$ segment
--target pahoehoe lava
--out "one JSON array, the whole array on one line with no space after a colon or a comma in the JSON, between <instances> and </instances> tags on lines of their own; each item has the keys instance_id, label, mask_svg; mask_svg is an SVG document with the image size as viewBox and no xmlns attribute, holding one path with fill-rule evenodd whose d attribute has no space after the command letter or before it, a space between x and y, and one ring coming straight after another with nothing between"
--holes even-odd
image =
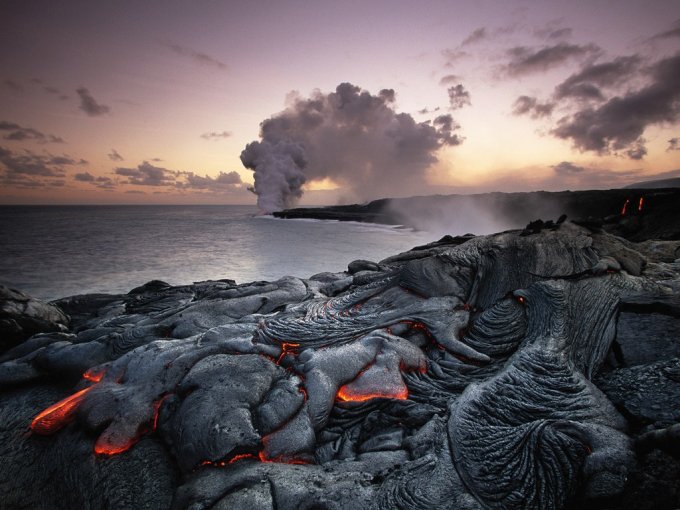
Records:
<instances>
[{"instance_id":1,"label":"pahoehoe lava","mask_svg":"<svg viewBox=\"0 0 680 510\"><path fill-rule=\"evenodd\" d=\"M354 261L346 272L237 285L228 279L175 287L156 280L122 295L81 295L44 303L2 287L0 374L0 503L3 508L65 508L432 509L676 508L680 503L680 259L680 241L630 242L591 225L562 221L493 235L452 237L376 262Z\"/></svg>"}]
</instances>

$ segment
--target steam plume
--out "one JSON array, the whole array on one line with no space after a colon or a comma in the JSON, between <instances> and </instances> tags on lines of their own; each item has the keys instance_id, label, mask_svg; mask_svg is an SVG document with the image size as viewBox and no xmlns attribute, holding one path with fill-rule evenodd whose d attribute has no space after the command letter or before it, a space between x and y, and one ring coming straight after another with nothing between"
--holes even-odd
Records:
<instances>
[{"instance_id":1,"label":"steam plume","mask_svg":"<svg viewBox=\"0 0 680 510\"><path fill-rule=\"evenodd\" d=\"M437 161L436 152L442 145L458 145L463 139L451 132L459 127L451 118L449 122L417 122L408 114L396 112L393 107L395 96L393 89L383 89L376 96L350 83L342 83L332 92L325 94L317 90L308 98L293 96L285 110L262 122L260 135L262 140L249 143L241 154L242 164L255 172L255 183L253 190L258 196L258 206L268 212L294 206L303 193L302 185L306 182L327 178L347 188L359 199L363 200L392 195L412 194L424 189L426 169Z\"/></svg>"}]
</instances>

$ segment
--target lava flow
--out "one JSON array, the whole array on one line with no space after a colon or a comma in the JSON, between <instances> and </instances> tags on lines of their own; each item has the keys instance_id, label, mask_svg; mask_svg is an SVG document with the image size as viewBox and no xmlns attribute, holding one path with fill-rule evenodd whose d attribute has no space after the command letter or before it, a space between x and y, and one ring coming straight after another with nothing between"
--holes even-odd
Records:
<instances>
[{"instance_id":1,"label":"lava flow","mask_svg":"<svg viewBox=\"0 0 680 510\"><path fill-rule=\"evenodd\" d=\"M638 212L642 212L643 207L644 203L644 198L642 197L640 197L638 204Z\"/></svg>"},{"instance_id":2,"label":"lava flow","mask_svg":"<svg viewBox=\"0 0 680 510\"><path fill-rule=\"evenodd\" d=\"M344 402L363 402L377 398L384 398L400 400L404 400L408 399L408 389L405 387L395 393L382 393L378 392L372 393L357 393L352 391L345 385L338 390L337 397L338 400Z\"/></svg>"},{"instance_id":3,"label":"lava flow","mask_svg":"<svg viewBox=\"0 0 680 510\"><path fill-rule=\"evenodd\" d=\"M97 383L101 381L105 374L105 369L97 369L97 367L92 367L85 372L82 377L87 380L93 382Z\"/></svg>"},{"instance_id":4,"label":"lava flow","mask_svg":"<svg viewBox=\"0 0 680 510\"><path fill-rule=\"evenodd\" d=\"M630 204L630 200L628 199L627 198L621 210L621 216L625 216L629 205Z\"/></svg>"},{"instance_id":5,"label":"lava flow","mask_svg":"<svg viewBox=\"0 0 680 510\"><path fill-rule=\"evenodd\" d=\"M34 418L30 426L31 430L36 433L42 435L50 435L58 431L72 421L79 406L87 393L95 387L95 385L83 389L45 409Z\"/></svg>"}]
</instances>

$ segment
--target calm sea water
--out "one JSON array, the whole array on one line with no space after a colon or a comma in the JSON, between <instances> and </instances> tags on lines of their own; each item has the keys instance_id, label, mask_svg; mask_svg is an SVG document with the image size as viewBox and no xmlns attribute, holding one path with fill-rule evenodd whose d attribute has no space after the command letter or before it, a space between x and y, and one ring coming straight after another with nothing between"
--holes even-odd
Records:
<instances>
[{"instance_id":1,"label":"calm sea water","mask_svg":"<svg viewBox=\"0 0 680 510\"><path fill-rule=\"evenodd\" d=\"M324 271L343 271L350 261L361 258L376 261L435 239L431 234L370 224L305 220L281 220L258 215L256 206L1 206L0 211L0 283L43 299L53 299L76 294L100 292L113 293L125 292L152 279L159 279L175 285L211 279L231 278L241 283L257 280L274 280L286 275L305 277Z\"/></svg>"}]
</instances>

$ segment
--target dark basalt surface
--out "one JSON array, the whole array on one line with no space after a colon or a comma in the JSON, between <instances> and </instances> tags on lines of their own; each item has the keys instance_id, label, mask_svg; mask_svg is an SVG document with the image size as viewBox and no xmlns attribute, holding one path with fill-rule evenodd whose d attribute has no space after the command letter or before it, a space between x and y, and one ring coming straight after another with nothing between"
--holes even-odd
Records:
<instances>
[{"instance_id":1,"label":"dark basalt surface","mask_svg":"<svg viewBox=\"0 0 680 510\"><path fill-rule=\"evenodd\" d=\"M556 217L564 213L570 218L601 227L610 232L634 241L650 239L680 240L680 187L663 189L626 189L577 191L504 193L497 192L473 195L440 195L376 200L367 204L291 209L272 213L275 217L293 219L313 219L366 222L422 228L433 222L437 223L443 217L454 217L470 211L493 212L500 223L509 225L509 228L517 228L538 217ZM621 214L627 201L625 214ZM640 208L640 198L644 201Z\"/></svg>"},{"instance_id":2,"label":"dark basalt surface","mask_svg":"<svg viewBox=\"0 0 680 510\"><path fill-rule=\"evenodd\" d=\"M680 260L676 260L680 241L631 242L603 231L598 225L562 220L493 235L450 237L377 262L354 261L345 272L238 285L228 279L175 287L156 280L122 295L79 295L44 304L5 289L1 306L13 314L2 326L14 336L0 347L0 504L1 508L352 509L677 508L680 504Z\"/></svg>"}]
</instances>

